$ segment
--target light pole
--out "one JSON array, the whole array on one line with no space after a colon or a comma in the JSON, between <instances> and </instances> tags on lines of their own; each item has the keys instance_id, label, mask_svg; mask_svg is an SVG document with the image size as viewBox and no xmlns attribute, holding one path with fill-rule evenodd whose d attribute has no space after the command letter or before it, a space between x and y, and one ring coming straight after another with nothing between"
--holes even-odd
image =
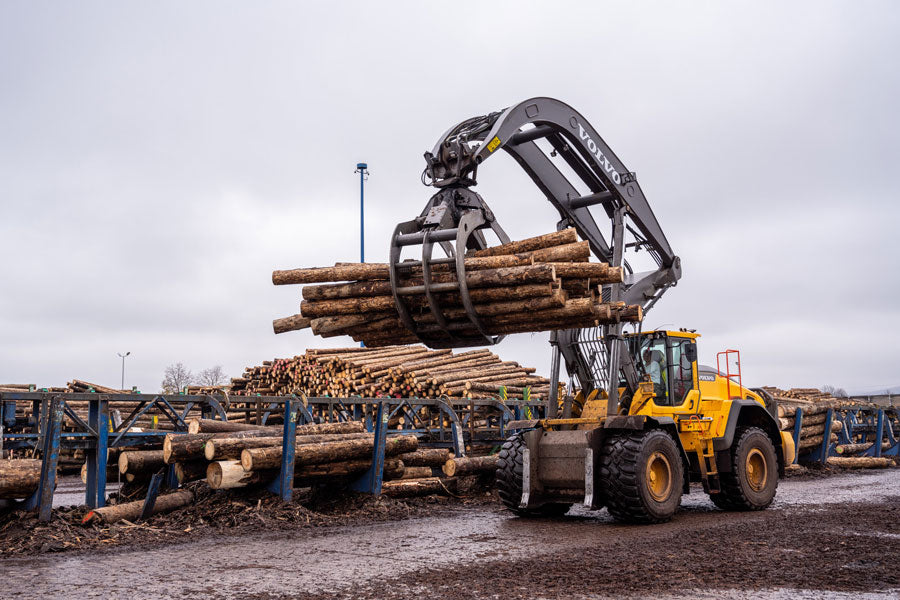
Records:
<instances>
[{"instance_id":1,"label":"light pole","mask_svg":"<svg viewBox=\"0 0 900 600\"><path fill-rule=\"evenodd\" d=\"M359 162L354 173L359 173L360 177L360 262L365 263L364 250L364 184L368 177L369 173L367 169L367 163ZM364 342L360 342L360 347L365 347Z\"/></svg>"},{"instance_id":2,"label":"light pole","mask_svg":"<svg viewBox=\"0 0 900 600\"><path fill-rule=\"evenodd\" d=\"M120 390L124 390L124 385L125 363L125 358L130 355L130 350L124 354L118 353L117 354L122 360L121 381Z\"/></svg>"},{"instance_id":3,"label":"light pole","mask_svg":"<svg viewBox=\"0 0 900 600\"><path fill-rule=\"evenodd\" d=\"M354 173L359 173L360 177L360 262L365 263L364 252L364 183L368 178L369 173L367 169L367 163L361 163L357 163L357 167Z\"/></svg>"}]
</instances>

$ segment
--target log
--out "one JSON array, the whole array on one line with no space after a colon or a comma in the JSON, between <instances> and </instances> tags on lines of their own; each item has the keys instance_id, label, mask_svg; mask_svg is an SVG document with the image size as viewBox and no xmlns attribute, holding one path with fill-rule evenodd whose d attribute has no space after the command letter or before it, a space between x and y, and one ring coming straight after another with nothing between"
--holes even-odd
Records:
<instances>
[{"instance_id":1,"label":"log","mask_svg":"<svg viewBox=\"0 0 900 600\"><path fill-rule=\"evenodd\" d=\"M239 460L243 449L258 448L281 446L283 441L283 436L270 436L268 437L244 438L213 438L205 441L204 454L207 461L234 460ZM354 439L366 439L373 438L373 434L367 433L353 433L351 434L326 434L298 436L295 443L299 444L340 441Z\"/></svg>"},{"instance_id":2,"label":"log","mask_svg":"<svg viewBox=\"0 0 900 600\"><path fill-rule=\"evenodd\" d=\"M111 464L107 464L106 478L107 482L118 481L120 478L120 473L117 464ZM82 483L87 484L87 463L81 464L80 475Z\"/></svg>"},{"instance_id":3,"label":"log","mask_svg":"<svg viewBox=\"0 0 900 600\"><path fill-rule=\"evenodd\" d=\"M135 451L131 450L120 453L118 460L118 471L123 474L129 473L134 474L152 473L157 471L165 465L163 450L142 450Z\"/></svg>"},{"instance_id":4,"label":"log","mask_svg":"<svg viewBox=\"0 0 900 600\"><path fill-rule=\"evenodd\" d=\"M806 438L801 438L798 447L798 451L805 450L819 446L823 443L824 437L823 435L817 435ZM837 441L838 437L836 434L832 434L828 443L833 443Z\"/></svg>"},{"instance_id":5,"label":"log","mask_svg":"<svg viewBox=\"0 0 900 600\"><path fill-rule=\"evenodd\" d=\"M582 279L590 279L592 283L604 284L607 283L620 283L624 281L624 273L622 267L611 267L605 263L554 263L553 266L557 277L561 278Z\"/></svg>"},{"instance_id":6,"label":"log","mask_svg":"<svg viewBox=\"0 0 900 600\"><path fill-rule=\"evenodd\" d=\"M357 476L367 471L371 467L372 459L361 459L348 461L308 465L303 465L295 469L295 479L308 480ZM383 478L388 479L400 478L405 470L405 466L399 458L394 457L385 459L383 470Z\"/></svg>"},{"instance_id":7,"label":"log","mask_svg":"<svg viewBox=\"0 0 900 600\"><path fill-rule=\"evenodd\" d=\"M396 498L423 496L435 494L446 494L455 490L456 484L456 479L444 479L437 477L430 477L419 479L401 479L393 481L387 481L382 483L382 494L389 497Z\"/></svg>"},{"instance_id":8,"label":"log","mask_svg":"<svg viewBox=\"0 0 900 600\"><path fill-rule=\"evenodd\" d=\"M188 422L188 434L234 432L256 430L272 430L273 428L269 427L211 419L192 418Z\"/></svg>"},{"instance_id":9,"label":"log","mask_svg":"<svg viewBox=\"0 0 900 600\"><path fill-rule=\"evenodd\" d=\"M446 476L450 477L482 472L491 472L496 471L499 455L495 455L476 457L458 457L449 459L442 467L442 471Z\"/></svg>"},{"instance_id":10,"label":"log","mask_svg":"<svg viewBox=\"0 0 900 600\"><path fill-rule=\"evenodd\" d=\"M826 412L830 408L839 408L842 403L836 400L832 402L828 401L810 402L799 402L795 399L787 399L797 403L792 405L779 404L778 411L780 417L792 417L796 414L796 410L799 406L803 409L804 421L808 416ZM782 401L776 396L776 400Z\"/></svg>"},{"instance_id":11,"label":"log","mask_svg":"<svg viewBox=\"0 0 900 600\"><path fill-rule=\"evenodd\" d=\"M393 306L390 311L378 313L369 313L353 315L336 315L312 319L311 326L313 333L322 337L332 337L336 335L341 335L346 331L355 327L387 318L397 318L397 314L396 310Z\"/></svg>"},{"instance_id":12,"label":"log","mask_svg":"<svg viewBox=\"0 0 900 600\"><path fill-rule=\"evenodd\" d=\"M805 425L801 427L800 434L801 439L818 435L821 437L825 430L826 423L825 422L807 427ZM843 428L843 422L835 420L832 423L831 433L840 433Z\"/></svg>"},{"instance_id":13,"label":"log","mask_svg":"<svg viewBox=\"0 0 900 600\"><path fill-rule=\"evenodd\" d=\"M163 446L163 459L166 464L172 464L178 462L198 460L204 458L204 450L206 442L216 434L208 433L203 433L199 434L167 434L164 439Z\"/></svg>"},{"instance_id":14,"label":"log","mask_svg":"<svg viewBox=\"0 0 900 600\"><path fill-rule=\"evenodd\" d=\"M282 435L283 426L262 426L216 420L195 418L190 420L188 434L244 432L260 432L264 435L275 436ZM360 420L342 423L330 423L299 425L296 429L296 435L329 434L356 433L365 432L365 425Z\"/></svg>"},{"instance_id":15,"label":"log","mask_svg":"<svg viewBox=\"0 0 900 600\"><path fill-rule=\"evenodd\" d=\"M481 288L502 289L512 285L551 283L555 280L555 267L550 264L500 268L469 272L466 275L466 283L471 288ZM395 302L392 294L382 296L369 296L353 297L333 300L301 301L301 315L313 319L345 314L355 315L359 313L382 312L395 310ZM448 273L434 275L433 280L436 284L456 280L455 275ZM473 298L473 302L479 301Z\"/></svg>"},{"instance_id":16,"label":"log","mask_svg":"<svg viewBox=\"0 0 900 600\"><path fill-rule=\"evenodd\" d=\"M197 460L195 461L175 463L174 468L175 475L179 484L182 484L203 479L206 477L208 464L207 460Z\"/></svg>"},{"instance_id":17,"label":"log","mask_svg":"<svg viewBox=\"0 0 900 600\"><path fill-rule=\"evenodd\" d=\"M892 458L884 457L828 457L826 464L830 466L845 468L883 468L895 466L896 464Z\"/></svg>"},{"instance_id":18,"label":"log","mask_svg":"<svg viewBox=\"0 0 900 600\"><path fill-rule=\"evenodd\" d=\"M533 251L545 248L567 244L577 243L577 234L574 228L568 228L563 230L508 243L479 250L469 253L474 257L494 256L508 254L515 254L523 252Z\"/></svg>"},{"instance_id":19,"label":"log","mask_svg":"<svg viewBox=\"0 0 900 600\"><path fill-rule=\"evenodd\" d=\"M17 499L29 497L39 486L42 461L37 459L15 459L11 460L0 460L0 499Z\"/></svg>"},{"instance_id":20,"label":"log","mask_svg":"<svg viewBox=\"0 0 900 600\"><path fill-rule=\"evenodd\" d=\"M803 419L802 426L805 427L824 423L827 416L826 412L821 412L821 413L810 415L804 414ZM795 423L795 419L794 415L789 417L782 417L779 419L782 430L788 430L793 428Z\"/></svg>"},{"instance_id":21,"label":"log","mask_svg":"<svg viewBox=\"0 0 900 600\"><path fill-rule=\"evenodd\" d=\"M540 249L518 255L530 255L532 259L535 263L546 262L585 262L589 260L591 255L589 241L582 241L569 244L558 245Z\"/></svg>"},{"instance_id":22,"label":"log","mask_svg":"<svg viewBox=\"0 0 900 600\"><path fill-rule=\"evenodd\" d=\"M265 483L269 482L277 475L277 471L267 470L268 471L248 472L243 469L239 460L212 461L207 467L206 476L207 483L211 489L229 489Z\"/></svg>"},{"instance_id":23,"label":"log","mask_svg":"<svg viewBox=\"0 0 900 600\"><path fill-rule=\"evenodd\" d=\"M273 329L275 334L280 334L290 331L301 330L310 327L310 319L304 317L299 314L273 320Z\"/></svg>"},{"instance_id":24,"label":"log","mask_svg":"<svg viewBox=\"0 0 900 600\"><path fill-rule=\"evenodd\" d=\"M230 489L268 483L278 477L278 469L268 469L248 472L243 469L240 461L219 461L210 463L206 471L207 481L211 489ZM371 459L364 459L339 462L307 465L295 467L294 481L316 481L326 479L342 479L363 474L371 467ZM401 477L405 468L401 460L396 458L385 458L383 476L388 479Z\"/></svg>"},{"instance_id":25,"label":"log","mask_svg":"<svg viewBox=\"0 0 900 600\"><path fill-rule=\"evenodd\" d=\"M135 521L140 518L143 508L144 500L135 501L91 510L82 520L82 524L88 524L96 521L106 524L113 523L122 520ZM158 496L151 514L163 513L183 507L193 502L193 493L187 490L180 490L175 492Z\"/></svg>"},{"instance_id":26,"label":"log","mask_svg":"<svg viewBox=\"0 0 900 600\"><path fill-rule=\"evenodd\" d=\"M365 280L387 280L389 276L389 269L387 264L381 263L346 263L339 266L294 269L288 270L275 270L272 275L273 285L305 284L327 282Z\"/></svg>"},{"instance_id":27,"label":"log","mask_svg":"<svg viewBox=\"0 0 900 600\"><path fill-rule=\"evenodd\" d=\"M433 476L433 470L431 467L419 466L407 466L404 470L400 478L403 479L414 479L429 478Z\"/></svg>"},{"instance_id":28,"label":"log","mask_svg":"<svg viewBox=\"0 0 900 600\"><path fill-rule=\"evenodd\" d=\"M838 454L847 455L855 454L864 452L873 446L874 442L867 442L865 443L859 443L843 444L835 446L835 450ZM888 450L891 446L890 442L882 442L882 450Z\"/></svg>"},{"instance_id":29,"label":"log","mask_svg":"<svg viewBox=\"0 0 900 600\"><path fill-rule=\"evenodd\" d=\"M374 446L374 439L357 439L344 442L329 442L298 445L295 449L295 465L317 464L343 461L365 457L373 452ZM241 452L241 462L245 471L255 471L280 467L283 452L281 446L275 447L248 449ZM386 441L385 452L387 457L416 450L419 442L416 437L412 435L390 436Z\"/></svg>"},{"instance_id":30,"label":"log","mask_svg":"<svg viewBox=\"0 0 900 600\"><path fill-rule=\"evenodd\" d=\"M407 467L416 466L423 466L439 468L443 466L450 458L450 450L445 448L424 448L419 449L414 452L404 453L398 456L404 463Z\"/></svg>"}]
</instances>

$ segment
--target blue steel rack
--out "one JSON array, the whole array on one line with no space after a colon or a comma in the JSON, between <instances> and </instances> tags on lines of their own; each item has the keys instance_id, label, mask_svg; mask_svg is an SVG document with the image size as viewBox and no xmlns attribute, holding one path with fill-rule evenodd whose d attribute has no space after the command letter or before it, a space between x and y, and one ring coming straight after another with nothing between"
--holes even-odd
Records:
<instances>
[{"instance_id":1,"label":"blue steel rack","mask_svg":"<svg viewBox=\"0 0 900 600\"><path fill-rule=\"evenodd\" d=\"M287 502L291 500L293 487L295 433L297 424L361 420L376 437L372 466L352 485L353 489L378 494L381 488L386 436L390 433L416 434L424 447L448 447L458 456L465 456L466 444L494 444L502 442L508 434L506 428L507 422L545 413L540 402L510 401L502 402L491 399L345 398L312 398L293 396L230 397L215 395L113 394L37 392L0 392L0 449L33 449L41 451L42 466L40 483L35 493L24 502L27 509L38 509L41 520L50 519L59 449L79 448L85 451L87 468L86 503L91 509L105 506L107 449L161 443L167 434L188 432L185 419L190 411L199 407L203 417L227 420L226 409L232 403L256 403L264 407L260 424L265 424L273 414L282 417L284 453L278 477L267 488ZM143 513L149 514L162 487L177 488L174 469L170 467L152 478ZM175 430L129 431L141 416L155 408L170 421ZM110 401L137 402L135 409L117 426L110 426ZM15 407L17 402L32 403L32 417L24 424L17 421ZM88 421L82 420L68 403L73 401L88 402ZM422 410L438 412L442 417L436 427L419 417ZM61 431L64 415L76 424L75 431ZM389 429L388 424L396 418L400 427ZM180 412L173 404L184 405Z\"/></svg>"},{"instance_id":2,"label":"blue steel rack","mask_svg":"<svg viewBox=\"0 0 900 600\"><path fill-rule=\"evenodd\" d=\"M794 463L815 464L824 465L830 456L840 456L836 451L836 446L841 444L873 442L872 446L860 455L869 457L900 456L900 438L893 432L900 431L900 410L896 407L881 409L854 408L842 409L838 418L843 426L839 433L837 442L831 442L832 425L835 418L835 408L827 409L822 443L815 447L796 454ZM792 436L798 449L804 413L802 407L798 407L795 416L795 421ZM882 448L885 437L888 448Z\"/></svg>"}]
</instances>

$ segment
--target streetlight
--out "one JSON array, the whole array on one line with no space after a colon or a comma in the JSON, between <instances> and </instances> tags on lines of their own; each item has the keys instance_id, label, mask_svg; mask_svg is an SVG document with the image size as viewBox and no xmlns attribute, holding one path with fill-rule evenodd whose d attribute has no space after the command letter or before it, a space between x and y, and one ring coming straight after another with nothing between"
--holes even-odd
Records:
<instances>
[{"instance_id":1,"label":"streetlight","mask_svg":"<svg viewBox=\"0 0 900 600\"><path fill-rule=\"evenodd\" d=\"M369 172L367 169L368 165L365 163L359 162L354 173L359 173L360 177L360 262L365 263L364 250L364 183L368 178Z\"/></svg>"},{"instance_id":2,"label":"streetlight","mask_svg":"<svg viewBox=\"0 0 900 600\"><path fill-rule=\"evenodd\" d=\"M364 248L364 183L368 178L369 172L367 163L361 162L357 164L355 172L353 173L359 173L360 177L360 262L365 263ZM365 347L364 342L360 342L360 347Z\"/></svg>"},{"instance_id":3,"label":"streetlight","mask_svg":"<svg viewBox=\"0 0 900 600\"><path fill-rule=\"evenodd\" d=\"M124 385L125 363L125 358L130 355L130 350L124 354L118 353L117 354L122 360L121 383L120 390L124 390Z\"/></svg>"}]
</instances>

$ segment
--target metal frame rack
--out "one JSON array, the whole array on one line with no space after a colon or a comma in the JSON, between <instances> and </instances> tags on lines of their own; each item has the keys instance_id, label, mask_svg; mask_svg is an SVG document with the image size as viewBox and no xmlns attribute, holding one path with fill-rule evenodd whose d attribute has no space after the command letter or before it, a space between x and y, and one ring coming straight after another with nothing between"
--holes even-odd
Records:
<instances>
[{"instance_id":1,"label":"metal frame rack","mask_svg":"<svg viewBox=\"0 0 900 600\"><path fill-rule=\"evenodd\" d=\"M263 407L260 423L265 424L274 413L282 417L284 453L279 475L267 488L287 502L292 498L296 425L309 423L363 420L375 436L372 467L352 485L352 489L378 494L381 488L385 441L388 433L416 434L424 446L451 448L457 456L464 456L467 443L497 443L505 439L507 422L544 412L543 403L519 401L399 398L311 398L292 396L231 397L207 395L98 394L89 393L69 394L42 392L1 392L0 397L0 449L40 449L42 460L40 484L33 495L25 500L25 509L38 509L42 521L50 518L59 452L63 448L79 448L85 450L87 469L86 504L92 508L104 507L106 494L107 449L162 442L166 433L186 433L188 412L199 407L204 418L227 420L226 409L232 403L256 403ZM176 488L178 484L172 466L152 477L143 514L149 514L161 487ZM170 421L175 430L129 431L139 418L154 408ZM130 415L117 424L110 424L110 401L137 402ZM15 415L16 402L31 402L33 416L24 424ZM421 411L438 411L442 416L435 428L421 418ZM88 420L82 419L69 403L88 401ZM64 415L75 424L75 431L61 431ZM401 428L388 429L388 423L396 418ZM485 421L476 426L476 414Z\"/></svg>"},{"instance_id":2,"label":"metal frame rack","mask_svg":"<svg viewBox=\"0 0 900 600\"><path fill-rule=\"evenodd\" d=\"M863 444L871 439L874 443L861 456L873 457L890 456L900 456L900 437L895 435L895 431L900 431L900 410L893 408L872 410L857 408L846 410L839 418L844 425L835 444L830 441L835 409L828 409L826 416L822 443L802 454L798 452L794 463L818 463L824 465L829 456L840 456L836 451L836 445L853 443L861 435ZM803 420L803 408L797 408L793 433L795 447L799 447L800 434ZM887 437L888 449L882 449L882 440Z\"/></svg>"}]
</instances>

